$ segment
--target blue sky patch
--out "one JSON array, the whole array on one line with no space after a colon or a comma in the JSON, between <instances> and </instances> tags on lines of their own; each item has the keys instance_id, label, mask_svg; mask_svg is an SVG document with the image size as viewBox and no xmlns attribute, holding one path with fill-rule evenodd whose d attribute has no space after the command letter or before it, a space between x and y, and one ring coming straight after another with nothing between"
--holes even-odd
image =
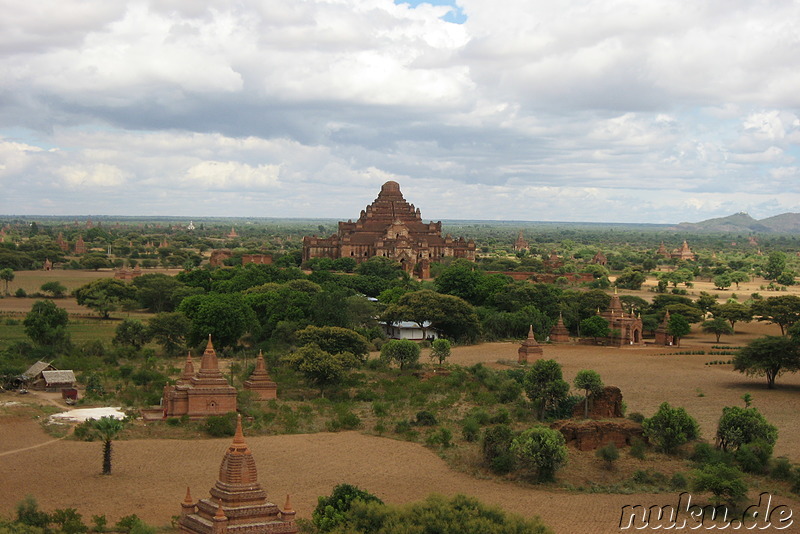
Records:
<instances>
[{"instance_id":1,"label":"blue sky patch","mask_svg":"<svg viewBox=\"0 0 800 534\"><path fill-rule=\"evenodd\" d=\"M395 4L407 4L412 7L416 7L420 4L425 3L438 6L449 6L451 9L442 19L449 23L462 24L467 20L467 18L461 7L457 5L456 0L395 0Z\"/></svg>"}]
</instances>

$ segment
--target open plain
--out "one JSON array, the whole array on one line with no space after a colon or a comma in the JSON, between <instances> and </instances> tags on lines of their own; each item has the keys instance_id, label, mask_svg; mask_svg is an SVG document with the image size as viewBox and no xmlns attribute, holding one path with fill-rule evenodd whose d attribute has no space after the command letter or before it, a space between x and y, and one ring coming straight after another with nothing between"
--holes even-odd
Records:
<instances>
[{"instance_id":1,"label":"open plain","mask_svg":"<svg viewBox=\"0 0 800 534\"><path fill-rule=\"evenodd\" d=\"M258 464L260 480L273 501L282 504L288 492L300 517L309 518L318 496L328 494L335 484L343 482L359 485L392 504L419 500L434 492L446 494L465 493L523 516L539 516L557 533L618 532L621 507L627 504L662 505L677 502L677 493L647 494L609 494L569 491L553 486L534 486L513 480L489 479L453 470L435 452L419 444L353 432L247 437ZM87 518L94 514L106 514L111 521L133 512L152 524L168 525L189 486L195 499L206 497L217 476L218 465L228 444L228 439L176 440L123 440L114 442L115 466L112 476L100 476L101 443L51 439L33 419L5 414L1 419L0 462L4 499L0 500L0 514L9 515L24 495L34 495L44 509L75 507ZM800 458L800 426L796 425L800 375L779 376L777 390L767 390L764 379L736 374L729 365L705 365L718 356L675 354L669 353L708 350L713 346L739 346L758 336L778 333L778 326L754 323L737 325L737 336L726 336L718 345L712 337L696 333L682 340L681 347L608 348L579 345L545 345L545 357L559 361L569 382L580 368L598 370L606 384L621 387L628 410L650 416L662 401L683 407L700 422L703 438L711 442L722 406L741 405L744 392L753 395L755 404L780 431L774 455L786 456L795 462ZM455 349L451 363L470 365L479 362L494 366L515 358L517 343L489 343ZM589 486L606 476L593 455L570 450L570 464L559 473L559 479L568 479L573 486ZM619 467L675 471L677 462L652 457L641 465L623 453ZM800 500L784 495L775 497L800 513ZM28 401L8 392L0 397L0 403Z\"/></svg>"}]
</instances>

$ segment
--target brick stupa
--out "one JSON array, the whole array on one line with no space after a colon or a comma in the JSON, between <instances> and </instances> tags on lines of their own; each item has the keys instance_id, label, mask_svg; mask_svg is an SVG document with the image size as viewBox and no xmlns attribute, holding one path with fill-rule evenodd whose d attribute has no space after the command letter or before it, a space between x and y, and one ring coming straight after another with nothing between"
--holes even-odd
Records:
<instances>
[{"instance_id":1,"label":"brick stupa","mask_svg":"<svg viewBox=\"0 0 800 534\"><path fill-rule=\"evenodd\" d=\"M294 534L299 531L295 521L296 512L292 508L288 494L284 508L280 510L277 505L267 501L266 492L258 481L256 465L252 454L244 439L241 423L241 416L239 416L235 435L222 460L219 471L219 478L210 491L210 497L194 503L188 487L186 496L181 505L181 513L178 522L180 532L195 534Z\"/></svg>"},{"instance_id":2,"label":"brick stupa","mask_svg":"<svg viewBox=\"0 0 800 534\"><path fill-rule=\"evenodd\" d=\"M213 415L218 415L237 411L237 390L229 384L219 369L217 357L210 337L201 361L201 368L195 373L191 355L187 356L182 375L175 385L165 385L162 401L164 417L180 417L187 414L191 419L198 419Z\"/></svg>"},{"instance_id":3,"label":"brick stupa","mask_svg":"<svg viewBox=\"0 0 800 534\"><path fill-rule=\"evenodd\" d=\"M523 341L518 351L518 363L523 364L527 364L529 361L529 356L533 356L532 360L539 359L543 356L543 350L540 344L535 340L533 329L531 324L527 339Z\"/></svg>"},{"instance_id":4,"label":"brick stupa","mask_svg":"<svg viewBox=\"0 0 800 534\"><path fill-rule=\"evenodd\" d=\"M247 381L244 382L244 388L248 390L253 391L258 395L261 400L277 399L277 385L270 377L266 369L266 365L261 351L260 350L256 361L256 365L255 369Z\"/></svg>"},{"instance_id":5,"label":"brick stupa","mask_svg":"<svg viewBox=\"0 0 800 534\"><path fill-rule=\"evenodd\" d=\"M551 328L549 336L551 342L556 343L566 343L570 342L569 332L564 324L562 314L560 314L557 323Z\"/></svg>"}]
</instances>

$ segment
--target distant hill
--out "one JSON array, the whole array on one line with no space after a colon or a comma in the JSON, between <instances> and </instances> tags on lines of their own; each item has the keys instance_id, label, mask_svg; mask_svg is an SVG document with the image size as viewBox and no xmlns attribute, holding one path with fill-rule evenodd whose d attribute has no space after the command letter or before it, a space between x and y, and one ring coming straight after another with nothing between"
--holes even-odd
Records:
<instances>
[{"instance_id":1,"label":"distant hill","mask_svg":"<svg viewBox=\"0 0 800 534\"><path fill-rule=\"evenodd\" d=\"M786 233L795 234L800 233L800 213L786 213L760 220L756 220L746 213L741 212L726 217L710 219L696 223L683 222L676 226L675 230L684 231L717 233Z\"/></svg>"}]
</instances>

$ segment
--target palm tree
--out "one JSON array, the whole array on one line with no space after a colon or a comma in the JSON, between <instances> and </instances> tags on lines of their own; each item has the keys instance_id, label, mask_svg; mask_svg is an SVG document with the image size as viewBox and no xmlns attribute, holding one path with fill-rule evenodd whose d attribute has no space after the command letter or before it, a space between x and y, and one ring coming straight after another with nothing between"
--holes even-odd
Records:
<instances>
[{"instance_id":1,"label":"palm tree","mask_svg":"<svg viewBox=\"0 0 800 534\"><path fill-rule=\"evenodd\" d=\"M102 472L105 476L111 474L112 466L112 442L124 428L124 422L112 416L105 416L93 421L92 425L94 429L103 441L103 468Z\"/></svg>"}]
</instances>

